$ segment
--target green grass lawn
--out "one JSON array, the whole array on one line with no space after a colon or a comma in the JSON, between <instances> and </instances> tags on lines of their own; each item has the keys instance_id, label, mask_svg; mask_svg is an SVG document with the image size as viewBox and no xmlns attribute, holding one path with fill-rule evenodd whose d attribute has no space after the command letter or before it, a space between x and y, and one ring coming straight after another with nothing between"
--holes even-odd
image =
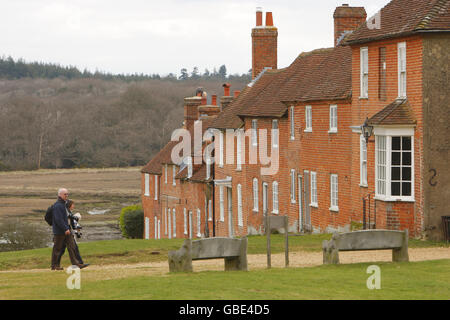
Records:
<instances>
[{"instance_id":1,"label":"green grass lawn","mask_svg":"<svg viewBox=\"0 0 450 320\"><path fill-rule=\"evenodd\" d=\"M151 274L151 265L138 268L118 276L114 274L125 271L110 269L82 269L81 290L70 290L65 287L68 276L65 272L37 271L0 273L0 299L220 299L284 299L450 299L450 259L421 262L401 263L373 262L381 267L381 290L370 290L366 287L368 263L300 268L260 269L247 272L234 272L212 271L172 274ZM167 251L180 248L183 239L161 240L116 240L79 243L80 251L85 260L95 265L128 264L143 262L167 261ZM37 269L49 269L51 248L39 249L0 253L0 270ZM330 239L331 235L290 236L290 251L320 251L323 240ZM248 254L264 254L266 250L266 238L262 236L250 236L248 246ZM272 235L272 253L283 252L284 235ZM410 248L424 247L449 246L443 243L438 243L410 240L409 244ZM65 267L70 264L66 253L63 263Z\"/></svg>"},{"instance_id":2,"label":"green grass lawn","mask_svg":"<svg viewBox=\"0 0 450 320\"><path fill-rule=\"evenodd\" d=\"M98 265L119 264L145 262L167 261L167 253L171 250L176 250L180 248L184 240L182 239L140 240L122 239L124 240L111 240L80 243L79 246L82 257L87 262ZM41 249L27 250L11 252L0 252L0 270L29 269L50 268L51 248L43 248ZM289 236L289 248L290 252L303 251L322 251L322 240L330 240L331 234L319 234L315 235ZM250 236L248 242L248 254L266 254L266 237L262 236ZM272 253L280 253L284 252L284 235L271 235L271 247ZM409 239L409 248L441 247L450 245L443 243L438 243L427 241L413 240ZM69 261L67 251L62 260L62 265L70 265Z\"/></svg>"},{"instance_id":3,"label":"green grass lawn","mask_svg":"<svg viewBox=\"0 0 450 320\"><path fill-rule=\"evenodd\" d=\"M370 275L366 273L369 264L331 265L307 268L284 268L246 272L238 271L230 272L216 271L170 274L155 276L142 276L105 280L97 280L91 276L88 269L81 271L81 290L70 290L65 287L68 275L63 272L17 273L2 274L0 278L0 299L161 299L182 300L186 299L227 300L238 300L242 299L257 300L339 299L450 299L450 260L431 261L407 263L376 263L381 269L381 289L369 290L365 284Z\"/></svg>"}]
</instances>

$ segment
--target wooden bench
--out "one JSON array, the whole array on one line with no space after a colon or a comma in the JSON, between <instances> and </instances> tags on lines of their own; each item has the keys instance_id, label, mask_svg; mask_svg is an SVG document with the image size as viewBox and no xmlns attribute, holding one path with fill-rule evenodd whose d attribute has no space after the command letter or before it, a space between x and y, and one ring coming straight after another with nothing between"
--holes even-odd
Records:
<instances>
[{"instance_id":1,"label":"wooden bench","mask_svg":"<svg viewBox=\"0 0 450 320\"><path fill-rule=\"evenodd\" d=\"M381 230L365 230L339 234L335 233L330 241L323 241L323 264L339 264L339 251L380 250L385 250L392 249L392 260L395 262L400 262L409 261L408 248L408 230L403 231Z\"/></svg>"},{"instance_id":2,"label":"wooden bench","mask_svg":"<svg viewBox=\"0 0 450 320\"><path fill-rule=\"evenodd\" d=\"M225 261L225 271L238 270L242 270L247 271L247 246L248 242L246 237L241 239L233 238L222 238L219 237L196 240L186 239L180 249L176 251L171 251L168 253L169 271L172 272L192 272L192 261L195 260L216 259L223 258Z\"/></svg>"}]
</instances>

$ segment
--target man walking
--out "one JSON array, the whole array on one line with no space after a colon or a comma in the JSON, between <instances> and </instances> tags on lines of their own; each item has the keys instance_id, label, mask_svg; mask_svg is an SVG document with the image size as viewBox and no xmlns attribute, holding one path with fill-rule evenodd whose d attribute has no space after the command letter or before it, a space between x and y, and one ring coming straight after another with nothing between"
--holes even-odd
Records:
<instances>
[{"instance_id":1,"label":"man walking","mask_svg":"<svg viewBox=\"0 0 450 320\"><path fill-rule=\"evenodd\" d=\"M64 188L58 190L58 200L53 206L53 221L52 225L54 237L54 244L52 252L52 257L51 270L64 270L59 264L58 258L65 244L72 264L77 266L81 269L86 267L87 265L81 263L77 258L74 241L68 221L68 217L66 209L66 202L69 196L68 190Z\"/></svg>"}]
</instances>

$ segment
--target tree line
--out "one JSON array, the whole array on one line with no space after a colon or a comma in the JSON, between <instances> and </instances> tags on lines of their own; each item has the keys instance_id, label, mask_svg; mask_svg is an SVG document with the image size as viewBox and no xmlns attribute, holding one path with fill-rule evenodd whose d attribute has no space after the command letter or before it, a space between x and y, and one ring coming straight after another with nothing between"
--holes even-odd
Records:
<instances>
[{"instance_id":1,"label":"tree line","mask_svg":"<svg viewBox=\"0 0 450 320\"><path fill-rule=\"evenodd\" d=\"M38 62L27 62L22 59L15 60L10 56L8 57L0 57L0 78L6 79L37 78L52 79L61 77L68 79L85 79L120 80L128 82L147 80L165 80L169 81L184 80L209 80L214 79L218 80L235 79L246 81L251 81L251 71L246 74L238 74L228 75L225 64L221 66L217 71L215 67L212 72L207 69L201 74L198 67L194 67L192 71L188 72L187 68L181 68L179 77L172 73L162 76L156 73L152 74L115 74L98 71L92 72L86 69L81 72L76 66L62 66L58 64Z\"/></svg>"}]
</instances>

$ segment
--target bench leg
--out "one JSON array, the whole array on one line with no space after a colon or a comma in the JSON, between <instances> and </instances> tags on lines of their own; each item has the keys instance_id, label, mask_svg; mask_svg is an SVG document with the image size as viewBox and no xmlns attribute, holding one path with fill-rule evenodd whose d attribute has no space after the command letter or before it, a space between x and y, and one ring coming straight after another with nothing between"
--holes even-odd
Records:
<instances>
[{"instance_id":1,"label":"bench leg","mask_svg":"<svg viewBox=\"0 0 450 320\"><path fill-rule=\"evenodd\" d=\"M327 241L325 240L323 243L323 264L339 264L339 251L336 247L335 242L334 244L333 240Z\"/></svg>"},{"instance_id":2,"label":"bench leg","mask_svg":"<svg viewBox=\"0 0 450 320\"><path fill-rule=\"evenodd\" d=\"M403 241L403 244L401 248L392 250L392 258L393 262L409 262L408 245L408 238L409 238L408 234L408 230L405 230Z\"/></svg>"},{"instance_id":3,"label":"bench leg","mask_svg":"<svg viewBox=\"0 0 450 320\"><path fill-rule=\"evenodd\" d=\"M169 271L172 272L193 272L192 265L191 240L187 239L179 250L175 251L171 251L168 253Z\"/></svg>"}]
</instances>

